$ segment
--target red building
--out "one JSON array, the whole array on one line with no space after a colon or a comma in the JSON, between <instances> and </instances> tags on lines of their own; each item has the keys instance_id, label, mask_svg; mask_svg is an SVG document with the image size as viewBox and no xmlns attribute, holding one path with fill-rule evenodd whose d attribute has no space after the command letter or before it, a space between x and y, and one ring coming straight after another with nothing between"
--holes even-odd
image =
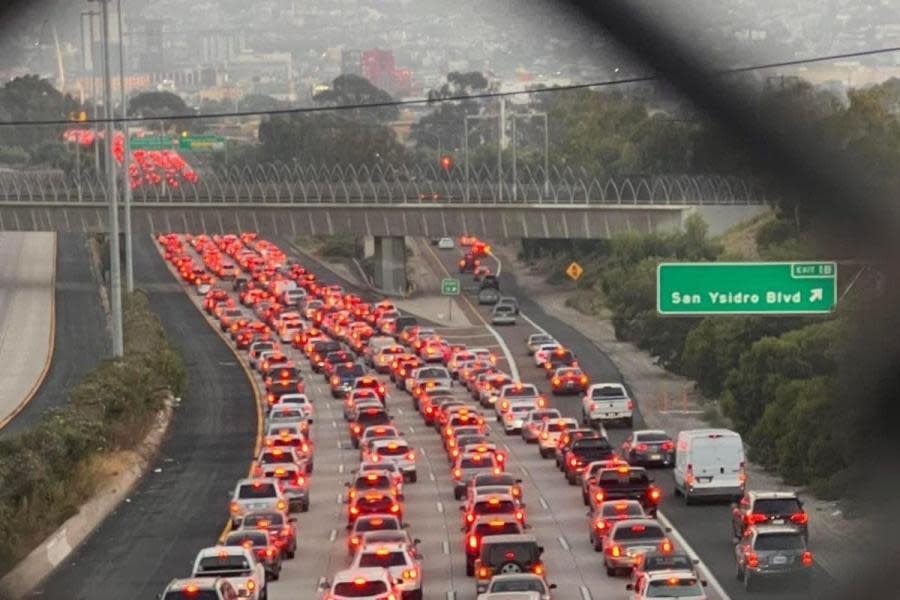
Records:
<instances>
[{"instance_id":1,"label":"red building","mask_svg":"<svg viewBox=\"0 0 900 600\"><path fill-rule=\"evenodd\" d=\"M362 52L362 70L363 74L374 86L387 91L392 92L394 83L395 63L393 52L389 50L372 49Z\"/></svg>"}]
</instances>

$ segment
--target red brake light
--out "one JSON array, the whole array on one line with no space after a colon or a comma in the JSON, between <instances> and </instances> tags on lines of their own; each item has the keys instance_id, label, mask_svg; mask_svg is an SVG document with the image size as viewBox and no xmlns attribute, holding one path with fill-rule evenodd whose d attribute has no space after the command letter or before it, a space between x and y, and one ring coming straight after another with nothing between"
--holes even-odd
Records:
<instances>
[{"instance_id":1,"label":"red brake light","mask_svg":"<svg viewBox=\"0 0 900 600\"><path fill-rule=\"evenodd\" d=\"M648 494L649 498L654 504L659 502L661 498L661 490L657 488L652 487L648 489Z\"/></svg>"},{"instance_id":2,"label":"red brake light","mask_svg":"<svg viewBox=\"0 0 900 600\"><path fill-rule=\"evenodd\" d=\"M804 512L799 512L791 515L790 520L795 523L800 524L806 525L808 522L808 514Z\"/></svg>"},{"instance_id":3,"label":"red brake light","mask_svg":"<svg viewBox=\"0 0 900 600\"><path fill-rule=\"evenodd\" d=\"M745 522L748 524L764 523L764 522L768 521L768 516L764 514L756 513L751 513L745 518Z\"/></svg>"},{"instance_id":4,"label":"red brake light","mask_svg":"<svg viewBox=\"0 0 900 600\"><path fill-rule=\"evenodd\" d=\"M759 562L758 558L756 554L752 552L746 554L746 562L748 567L754 568L759 566Z\"/></svg>"},{"instance_id":5,"label":"red brake light","mask_svg":"<svg viewBox=\"0 0 900 600\"><path fill-rule=\"evenodd\" d=\"M609 554L613 557L620 557L621 555L621 547L617 544L613 545L609 548Z\"/></svg>"},{"instance_id":6,"label":"red brake light","mask_svg":"<svg viewBox=\"0 0 900 600\"><path fill-rule=\"evenodd\" d=\"M468 547L473 550L476 550L478 547L478 537L473 534L472 534L468 536Z\"/></svg>"},{"instance_id":7,"label":"red brake light","mask_svg":"<svg viewBox=\"0 0 900 600\"><path fill-rule=\"evenodd\" d=\"M810 551L804 551L801 557L801 559L803 566L808 567L812 565L813 559L812 555Z\"/></svg>"}]
</instances>

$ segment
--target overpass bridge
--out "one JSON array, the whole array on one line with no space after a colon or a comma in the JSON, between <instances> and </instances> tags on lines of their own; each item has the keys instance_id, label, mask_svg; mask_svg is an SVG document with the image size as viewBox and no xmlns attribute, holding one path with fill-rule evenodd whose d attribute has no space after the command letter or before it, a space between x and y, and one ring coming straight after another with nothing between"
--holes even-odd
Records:
<instances>
[{"instance_id":1,"label":"overpass bridge","mask_svg":"<svg viewBox=\"0 0 900 600\"><path fill-rule=\"evenodd\" d=\"M401 236L443 237L467 234L492 239L543 238L607 238L620 231L661 232L681 230L688 216L700 214L715 235L767 209L764 191L751 180L716 176L635 176L601 180L571 169L532 170L524 168L498 181L495 170L475 169L467 174L458 167L450 171L408 166L319 167L296 164L265 164L239 169L198 171L198 181L141 185L133 190L132 227L137 235L169 230L211 234L244 231L280 236L352 233L376 238L376 251L386 273L394 273L399 281L404 259ZM108 216L108 195L103 176L90 175L79 179L59 172L0 171L0 231L106 232ZM395 289L392 277L386 277L384 287Z\"/></svg>"}]
</instances>

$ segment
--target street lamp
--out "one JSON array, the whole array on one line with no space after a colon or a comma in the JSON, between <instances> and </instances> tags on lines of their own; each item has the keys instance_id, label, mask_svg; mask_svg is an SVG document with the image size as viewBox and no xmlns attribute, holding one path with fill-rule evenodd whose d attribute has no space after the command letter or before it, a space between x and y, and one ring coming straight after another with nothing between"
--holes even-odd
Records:
<instances>
[{"instance_id":1,"label":"street lamp","mask_svg":"<svg viewBox=\"0 0 900 600\"><path fill-rule=\"evenodd\" d=\"M94 17L98 17L100 13L96 11L81 11L81 41L82 63L82 72L87 74L87 48L90 47L90 63L91 67L90 72L90 91L92 110L92 119L96 120L98 112L95 87L96 85L96 64L94 60ZM95 173L100 174L99 140L98 129L95 123L92 127L94 134L94 151ZM84 25L85 20L87 16L90 40L88 46L85 45Z\"/></svg>"},{"instance_id":2,"label":"street lamp","mask_svg":"<svg viewBox=\"0 0 900 600\"><path fill-rule=\"evenodd\" d=\"M132 193L129 176L129 167L131 154L130 147L130 137L129 124L127 119L128 111L125 87L124 46L124 36L121 0L117 0L118 33L119 41L119 71L120 93L123 120L122 125L124 140L123 176L124 196L125 255L126 267L126 288L129 293L134 291L133 255L132 232L131 209Z\"/></svg>"},{"instance_id":3,"label":"street lamp","mask_svg":"<svg viewBox=\"0 0 900 600\"><path fill-rule=\"evenodd\" d=\"M517 117L533 118L538 117L543 118L544 124L544 195L549 197L549 142L548 117L546 112L530 112L519 115L514 113L511 115L512 123L512 151L513 173L513 192L514 198L517 198L517 148L516 121Z\"/></svg>"},{"instance_id":4,"label":"street lamp","mask_svg":"<svg viewBox=\"0 0 900 600\"><path fill-rule=\"evenodd\" d=\"M121 357L124 352L121 282L118 211L117 200L118 193L115 160L113 153L112 101L111 76L109 49L109 25L108 4L110 0L88 0L89 3L95 2L99 4L102 24L101 32L103 61L104 99L104 118L105 144L107 167L106 173L109 202L110 283L112 319L112 348L114 357Z\"/></svg>"},{"instance_id":5,"label":"street lamp","mask_svg":"<svg viewBox=\"0 0 900 600\"><path fill-rule=\"evenodd\" d=\"M487 115L466 115L464 118L464 149L465 193L465 197L467 204L469 201L469 134L468 124L470 119L475 120L492 120L496 117ZM498 119L498 145L499 149L498 154L498 180L500 199L502 202L502 191L503 187L502 178L502 151L503 129L503 116L502 111L496 118Z\"/></svg>"}]
</instances>

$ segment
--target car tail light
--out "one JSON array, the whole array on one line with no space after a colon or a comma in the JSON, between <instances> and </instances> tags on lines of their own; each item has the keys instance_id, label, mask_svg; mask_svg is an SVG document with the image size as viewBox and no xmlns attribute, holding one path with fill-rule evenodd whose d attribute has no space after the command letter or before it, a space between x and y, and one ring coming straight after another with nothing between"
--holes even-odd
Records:
<instances>
[{"instance_id":1,"label":"car tail light","mask_svg":"<svg viewBox=\"0 0 900 600\"><path fill-rule=\"evenodd\" d=\"M560 386L561 384L561 380L557 377L553 377L552 380L552 385L556 387Z\"/></svg>"},{"instance_id":2,"label":"car tail light","mask_svg":"<svg viewBox=\"0 0 900 600\"><path fill-rule=\"evenodd\" d=\"M400 509L400 505L395 503L396 504L392 504L390 508L390 512L395 513L399 513Z\"/></svg>"},{"instance_id":3,"label":"car tail light","mask_svg":"<svg viewBox=\"0 0 900 600\"><path fill-rule=\"evenodd\" d=\"M306 478L301 475L296 478L296 485L303 487L306 483Z\"/></svg>"},{"instance_id":4,"label":"car tail light","mask_svg":"<svg viewBox=\"0 0 900 600\"><path fill-rule=\"evenodd\" d=\"M596 530L601 532L607 530L609 527L609 523L608 523L602 519L597 519L594 524L594 526Z\"/></svg>"},{"instance_id":5,"label":"car tail light","mask_svg":"<svg viewBox=\"0 0 900 600\"><path fill-rule=\"evenodd\" d=\"M257 588L255 580L251 579L248 579L245 586L247 590L251 592Z\"/></svg>"},{"instance_id":6,"label":"car tail light","mask_svg":"<svg viewBox=\"0 0 900 600\"><path fill-rule=\"evenodd\" d=\"M662 495L661 490L658 488L652 487L648 489L648 496L651 502L655 504L659 503Z\"/></svg>"},{"instance_id":7,"label":"car tail light","mask_svg":"<svg viewBox=\"0 0 900 600\"><path fill-rule=\"evenodd\" d=\"M416 569L407 569L402 571L402 578L406 580L415 581L418 577L418 573Z\"/></svg>"},{"instance_id":8,"label":"car tail light","mask_svg":"<svg viewBox=\"0 0 900 600\"><path fill-rule=\"evenodd\" d=\"M745 484L746 480L746 475L744 462L742 461L740 464L738 476L739 481L742 486Z\"/></svg>"},{"instance_id":9,"label":"car tail light","mask_svg":"<svg viewBox=\"0 0 900 600\"><path fill-rule=\"evenodd\" d=\"M349 540L349 544L352 546L357 546L361 543L361 539L360 536L354 536L351 536Z\"/></svg>"},{"instance_id":10,"label":"car tail light","mask_svg":"<svg viewBox=\"0 0 900 600\"><path fill-rule=\"evenodd\" d=\"M287 509L287 505L285 501L281 500L279 500L276 505L276 508L280 511L284 511Z\"/></svg>"},{"instance_id":11,"label":"car tail light","mask_svg":"<svg viewBox=\"0 0 900 600\"><path fill-rule=\"evenodd\" d=\"M605 499L605 493L601 490L600 490L595 493L594 497L595 499L598 503L602 503Z\"/></svg>"},{"instance_id":12,"label":"car tail light","mask_svg":"<svg viewBox=\"0 0 900 600\"><path fill-rule=\"evenodd\" d=\"M265 556L269 557L270 558L274 556L276 552L276 549L270 547L265 549Z\"/></svg>"},{"instance_id":13,"label":"car tail light","mask_svg":"<svg viewBox=\"0 0 900 600\"><path fill-rule=\"evenodd\" d=\"M411 451L406 454L406 459L412 461L414 461L416 459L416 455L414 451Z\"/></svg>"},{"instance_id":14,"label":"car tail light","mask_svg":"<svg viewBox=\"0 0 900 600\"><path fill-rule=\"evenodd\" d=\"M661 449L664 451L669 451L673 450L674 446L675 445L671 442L667 441L661 444Z\"/></svg>"},{"instance_id":15,"label":"car tail light","mask_svg":"<svg viewBox=\"0 0 900 600\"><path fill-rule=\"evenodd\" d=\"M549 439L549 435L548 432L545 431L540 434L541 439L545 440Z\"/></svg>"},{"instance_id":16,"label":"car tail light","mask_svg":"<svg viewBox=\"0 0 900 600\"><path fill-rule=\"evenodd\" d=\"M580 382L582 385L586 385L588 384L588 380L587 376L582 376L581 375Z\"/></svg>"},{"instance_id":17,"label":"car tail light","mask_svg":"<svg viewBox=\"0 0 900 600\"><path fill-rule=\"evenodd\" d=\"M755 568L759 566L759 561L757 556L754 552L750 552L746 554L746 563L748 567Z\"/></svg>"},{"instance_id":18,"label":"car tail light","mask_svg":"<svg viewBox=\"0 0 900 600\"><path fill-rule=\"evenodd\" d=\"M670 554L673 550L673 544L668 540L663 540L659 546L659 551L664 554Z\"/></svg>"},{"instance_id":19,"label":"car tail light","mask_svg":"<svg viewBox=\"0 0 900 600\"><path fill-rule=\"evenodd\" d=\"M649 449L648 448L647 444L639 444L635 446L635 450L639 451L640 452L645 452Z\"/></svg>"},{"instance_id":20,"label":"car tail light","mask_svg":"<svg viewBox=\"0 0 900 600\"><path fill-rule=\"evenodd\" d=\"M768 516L764 514L756 513L752 513L745 516L745 523L749 525L760 523L764 523L768 520Z\"/></svg>"},{"instance_id":21,"label":"car tail light","mask_svg":"<svg viewBox=\"0 0 900 600\"><path fill-rule=\"evenodd\" d=\"M467 545L469 549L473 550L477 550L479 545L478 538L475 534L469 534Z\"/></svg>"},{"instance_id":22,"label":"car tail light","mask_svg":"<svg viewBox=\"0 0 900 600\"><path fill-rule=\"evenodd\" d=\"M588 409L590 413L591 412L594 412L597 408L596 403L592 402L591 402Z\"/></svg>"},{"instance_id":23,"label":"car tail light","mask_svg":"<svg viewBox=\"0 0 900 600\"><path fill-rule=\"evenodd\" d=\"M506 419L508 421L513 421L514 416L512 412L508 413L507 412Z\"/></svg>"},{"instance_id":24,"label":"car tail light","mask_svg":"<svg viewBox=\"0 0 900 600\"><path fill-rule=\"evenodd\" d=\"M359 508L355 506L351 506L349 509L349 513L354 516L359 514Z\"/></svg>"},{"instance_id":25,"label":"car tail light","mask_svg":"<svg viewBox=\"0 0 900 600\"><path fill-rule=\"evenodd\" d=\"M685 478L685 482L687 486L693 486L695 479L693 473L693 469L692 464L688 464L686 469Z\"/></svg>"},{"instance_id":26,"label":"car tail light","mask_svg":"<svg viewBox=\"0 0 900 600\"><path fill-rule=\"evenodd\" d=\"M471 513L467 513L465 516L465 518L466 522L470 524L474 522L474 515Z\"/></svg>"},{"instance_id":27,"label":"car tail light","mask_svg":"<svg viewBox=\"0 0 900 600\"><path fill-rule=\"evenodd\" d=\"M790 515L790 521L794 523L805 525L808 523L808 514L804 512L800 512Z\"/></svg>"},{"instance_id":28,"label":"car tail light","mask_svg":"<svg viewBox=\"0 0 900 600\"><path fill-rule=\"evenodd\" d=\"M526 516L524 510L520 510L515 512L515 518L520 522L524 522Z\"/></svg>"},{"instance_id":29,"label":"car tail light","mask_svg":"<svg viewBox=\"0 0 900 600\"><path fill-rule=\"evenodd\" d=\"M282 529L280 533L281 537L292 537L292 531L290 528L286 527Z\"/></svg>"},{"instance_id":30,"label":"car tail light","mask_svg":"<svg viewBox=\"0 0 900 600\"><path fill-rule=\"evenodd\" d=\"M574 468L578 466L579 465L579 461L576 457L572 457L569 459L569 463L570 467Z\"/></svg>"},{"instance_id":31,"label":"car tail light","mask_svg":"<svg viewBox=\"0 0 900 600\"><path fill-rule=\"evenodd\" d=\"M629 399L627 402L627 410L633 410L633 401Z\"/></svg>"},{"instance_id":32,"label":"car tail light","mask_svg":"<svg viewBox=\"0 0 900 600\"><path fill-rule=\"evenodd\" d=\"M616 558L621 557L622 553L621 547L617 544L613 544L613 545L609 547L607 551L610 556Z\"/></svg>"},{"instance_id":33,"label":"car tail light","mask_svg":"<svg viewBox=\"0 0 900 600\"><path fill-rule=\"evenodd\" d=\"M804 567L808 567L812 565L813 561L812 555L810 551L804 551L801 556L801 561Z\"/></svg>"},{"instance_id":34,"label":"car tail light","mask_svg":"<svg viewBox=\"0 0 900 600\"><path fill-rule=\"evenodd\" d=\"M238 503L234 501L230 503L230 510L232 514L236 514L240 512L240 507Z\"/></svg>"}]
</instances>

